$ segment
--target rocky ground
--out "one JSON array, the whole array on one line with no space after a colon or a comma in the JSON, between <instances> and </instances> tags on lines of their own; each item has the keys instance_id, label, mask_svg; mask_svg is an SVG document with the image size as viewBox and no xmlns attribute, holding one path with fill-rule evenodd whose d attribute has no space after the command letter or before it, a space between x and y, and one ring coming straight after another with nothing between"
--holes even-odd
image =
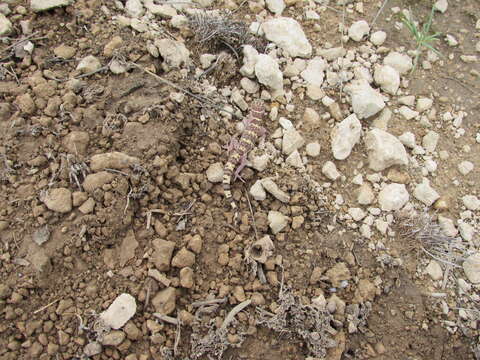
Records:
<instances>
[{"instance_id":1,"label":"rocky ground","mask_svg":"<svg viewBox=\"0 0 480 360\"><path fill-rule=\"evenodd\" d=\"M480 359L480 301L479 180L480 2L473 0L410 1L336 0L197 1L5 0L0 3L0 98L0 359L351 359ZM241 212L241 222L236 225L221 183L228 153L223 149L243 128L241 122L254 99L264 100L266 137L249 156L249 163L231 189ZM406 26L417 21L420 29L427 23L433 5L435 10L429 35L439 32L438 40L421 46Z\"/></svg>"}]
</instances>

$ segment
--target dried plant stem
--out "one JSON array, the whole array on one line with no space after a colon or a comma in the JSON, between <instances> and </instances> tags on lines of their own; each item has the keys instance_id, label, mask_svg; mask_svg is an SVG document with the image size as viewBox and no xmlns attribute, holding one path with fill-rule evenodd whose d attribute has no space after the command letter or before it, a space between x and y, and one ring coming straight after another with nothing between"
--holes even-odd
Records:
<instances>
[{"instance_id":1,"label":"dried plant stem","mask_svg":"<svg viewBox=\"0 0 480 360\"><path fill-rule=\"evenodd\" d=\"M232 309L228 314L224 320L220 328L220 330L226 330L226 329L233 319L234 319L235 315L242 311L242 310L251 304L251 300L249 299L239 304Z\"/></svg>"},{"instance_id":2,"label":"dried plant stem","mask_svg":"<svg viewBox=\"0 0 480 360\"><path fill-rule=\"evenodd\" d=\"M176 318L161 314L162 313L153 313L153 316L164 322L174 325L179 325L180 321Z\"/></svg>"},{"instance_id":3,"label":"dried plant stem","mask_svg":"<svg viewBox=\"0 0 480 360\"><path fill-rule=\"evenodd\" d=\"M226 296L225 298L217 299L206 300L193 302L191 305L194 307L199 307L207 305L216 304L222 304L226 302L227 300Z\"/></svg>"}]
</instances>

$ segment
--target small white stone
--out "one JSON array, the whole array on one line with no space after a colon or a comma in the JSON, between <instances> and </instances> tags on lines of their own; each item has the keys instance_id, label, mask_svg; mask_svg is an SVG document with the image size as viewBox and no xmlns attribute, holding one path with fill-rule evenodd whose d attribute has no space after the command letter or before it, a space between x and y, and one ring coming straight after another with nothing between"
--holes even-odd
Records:
<instances>
[{"instance_id":1,"label":"small white stone","mask_svg":"<svg viewBox=\"0 0 480 360\"><path fill-rule=\"evenodd\" d=\"M303 163L300 155L298 151L296 150L289 155L285 161L286 163L287 164L293 167L297 168L301 168L303 167Z\"/></svg>"},{"instance_id":2,"label":"small white stone","mask_svg":"<svg viewBox=\"0 0 480 360\"><path fill-rule=\"evenodd\" d=\"M276 234L283 230L287 225L288 223L288 218L280 212L278 211L269 211L268 216L269 225L271 229L273 234Z\"/></svg>"},{"instance_id":3,"label":"small white stone","mask_svg":"<svg viewBox=\"0 0 480 360\"><path fill-rule=\"evenodd\" d=\"M466 195L462 197L462 201L464 205L468 210L475 211L479 209L480 209L480 201L476 196L472 195Z\"/></svg>"},{"instance_id":4,"label":"small white stone","mask_svg":"<svg viewBox=\"0 0 480 360\"><path fill-rule=\"evenodd\" d=\"M396 94L399 88L400 84L400 75L397 70L390 66L386 65L381 65L376 68L374 75L374 79L376 84L380 85L383 90L389 94L394 95Z\"/></svg>"},{"instance_id":5,"label":"small white stone","mask_svg":"<svg viewBox=\"0 0 480 360\"><path fill-rule=\"evenodd\" d=\"M129 294L123 293L118 296L106 310L99 315L99 316L103 323L113 329L118 330L135 314L136 310L136 305L135 298Z\"/></svg>"},{"instance_id":6,"label":"small white stone","mask_svg":"<svg viewBox=\"0 0 480 360\"><path fill-rule=\"evenodd\" d=\"M434 281L441 280L443 277L443 273L442 269L440 265L437 261L433 260L431 260L428 265L425 269L425 271Z\"/></svg>"},{"instance_id":7,"label":"small white stone","mask_svg":"<svg viewBox=\"0 0 480 360\"><path fill-rule=\"evenodd\" d=\"M0 36L6 36L12 33L13 29L12 23L11 22L4 14L0 13Z\"/></svg>"},{"instance_id":8,"label":"small white stone","mask_svg":"<svg viewBox=\"0 0 480 360\"><path fill-rule=\"evenodd\" d=\"M399 98L398 97L398 102L403 105L409 106L410 107L414 106L415 102L415 96L413 95L409 95L407 96L403 96Z\"/></svg>"},{"instance_id":9,"label":"small white stone","mask_svg":"<svg viewBox=\"0 0 480 360\"><path fill-rule=\"evenodd\" d=\"M282 151L285 155L289 155L294 151L299 149L304 143L305 142L303 138L297 130L293 128L292 128L285 131L283 136L282 143Z\"/></svg>"},{"instance_id":10,"label":"small white stone","mask_svg":"<svg viewBox=\"0 0 480 360\"><path fill-rule=\"evenodd\" d=\"M216 59L217 56L213 54L202 54L199 59L200 63L202 69L207 69L211 66L212 62Z\"/></svg>"},{"instance_id":11,"label":"small white stone","mask_svg":"<svg viewBox=\"0 0 480 360\"><path fill-rule=\"evenodd\" d=\"M419 114L418 112L413 110L406 106L402 106L399 110L399 112L406 120L410 120L418 116Z\"/></svg>"},{"instance_id":12,"label":"small white stone","mask_svg":"<svg viewBox=\"0 0 480 360\"><path fill-rule=\"evenodd\" d=\"M290 196L279 188L277 184L270 178L266 178L262 180L262 185L264 189L278 200L284 203L288 203L290 200Z\"/></svg>"},{"instance_id":13,"label":"small white stone","mask_svg":"<svg viewBox=\"0 0 480 360\"><path fill-rule=\"evenodd\" d=\"M387 36L386 32L382 31L377 31L373 33L372 33L370 37L370 43L371 41L373 45L378 46L382 46L385 41Z\"/></svg>"},{"instance_id":14,"label":"small white stone","mask_svg":"<svg viewBox=\"0 0 480 360\"><path fill-rule=\"evenodd\" d=\"M320 18L320 16L315 11L311 10L307 10L305 14L306 21L307 20L319 20Z\"/></svg>"},{"instance_id":15,"label":"small white stone","mask_svg":"<svg viewBox=\"0 0 480 360\"><path fill-rule=\"evenodd\" d=\"M331 146L334 158L338 160L343 160L347 158L350 154L354 146L359 142L361 134L362 127L360 122L355 114L352 114L346 118L335 126L331 133Z\"/></svg>"},{"instance_id":16,"label":"small white stone","mask_svg":"<svg viewBox=\"0 0 480 360\"><path fill-rule=\"evenodd\" d=\"M408 202L409 198L409 194L404 184L391 183L384 187L380 192L378 196L378 202L380 206L383 211L395 211L399 210Z\"/></svg>"},{"instance_id":17,"label":"small white stone","mask_svg":"<svg viewBox=\"0 0 480 360\"><path fill-rule=\"evenodd\" d=\"M348 211L349 215L352 216L353 220L358 221L360 221L365 218L366 214L365 211L360 208L349 208Z\"/></svg>"},{"instance_id":18,"label":"small white stone","mask_svg":"<svg viewBox=\"0 0 480 360\"><path fill-rule=\"evenodd\" d=\"M445 38L449 46L454 47L458 45L458 42L454 36L450 34L447 34Z\"/></svg>"},{"instance_id":19,"label":"small white stone","mask_svg":"<svg viewBox=\"0 0 480 360\"><path fill-rule=\"evenodd\" d=\"M441 229L443 233L447 236L452 237L452 238L457 236L458 232L457 228L456 228L454 223L453 220L446 217L440 215L438 218L438 222Z\"/></svg>"},{"instance_id":20,"label":"small white stone","mask_svg":"<svg viewBox=\"0 0 480 360\"><path fill-rule=\"evenodd\" d=\"M261 180L257 180L251 187L249 193L250 191L250 194L254 199L258 201L262 201L266 199L266 193L262 185L262 181Z\"/></svg>"},{"instance_id":21,"label":"small white stone","mask_svg":"<svg viewBox=\"0 0 480 360\"><path fill-rule=\"evenodd\" d=\"M262 53L257 56L256 62L254 67L256 76L259 82L264 85L273 90L283 90L283 75L281 71L277 62L271 57Z\"/></svg>"},{"instance_id":22,"label":"small white stone","mask_svg":"<svg viewBox=\"0 0 480 360\"><path fill-rule=\"evenodd\" d=\"M283 0L266 0L265 2L267 6L268 10L277 15L279 15L282 13L285 8L285 4Z\"/></svg>"},{"instance_id":23,"label":"small white stone","mask_svg":"<svg viewBox=\"0 0 480 360\"><path fill-rule=\"evenodd\" d=\"M357 198L357 202L362 205L368 205L372 203L373 203L375 196L371 187L368 183L364 183L359 189L358 191Z\"/></svg>"},{"instance_id":24,"label":"small white stone","mask_svg":"<svg viewBox=\"0 0 480 360\"><path fill-rule=\"evenodd\" d=\"M401 135L400 135L398 139L402 142L403 145L409 148L413 149L415 146L415 136L413 133L409 132L406 132Z\"/></svg>"},{"instance_id":25,"label":"small white stone","mask_svg":"<svg viewBox=\"0 0 480 360\"><path fill-rule=\"evenodd\" d=\"M434 152L438 143L439 138L439 134L434 131L430 131L423 137L422 142L423 147L427 152L432 153Z\"/></svg>"},{"instance_id":26,"label":"small white stone","mask_svg":"<svg viewBox=\"0 0 480 360\"><path fill-rule=\"evenodd\" d=\"M368 34L370 30L370 26L368 24L365 20L361 20L352 24L348 30L348 36L353 40L357 42L361 41L362 40L364 36Z\"/></svg>"},{"instance_id":27,"label":"small white stone","mask_svg":"<svg viewBox=\"0 0 480 360\"><path fill-rule=\"evenodd\" d=\"M466 241L471 242L475 233L475 231L474 227L467 223L466 223L463 222L458 225L459 232L461 237Z\"/></svg>"},{"instance_id":28,"label":"small white stone","mask_svg":"<svg viewBox=\"0 0 480 360\"><path fill-rule=\"evenodd\" d=\"M126 4L125 5L125 9L128 15L132 17L137 18L141 17L144 13L144 8L141 1L139 0L127 0Z\"/></svg>"},{"instance_id":29,"label":"small white stone","mask_svg":"<svg viewBox=\"0 0 480 360\"><path fill-rule=\"evenodd\" d=\"M312 53L312 47L307 38L300 24L294 19L286 17L279 17L267 21L262 24L262 27L265 33L267 40L274 42L277 46L281 48L291 57L310 57Z\"/></svg>"},{"instance_id":30,"label":"small white stone","mask_svg":"<svg viewBox=\"0 0 480 360\"><path fill-rule=\"evenodd\" d=\"M355 113L359 119L363 119L368 118L376 114L382 110L385 106L384 100L382 96L379 92L372 88L366 80L354 80L349 84L345 86L345 92L351 96L351 101L353 109Z\"/></svg>"},{"instance_id":31,"label":"small white stone","mask_svg":"<svg viewBox=\"0 0 480 360\"><path fill-rule=\"evenodd\" d=\"M321 57L315 57L309 61L305 70L301 72L301 76L308 84L318 86L320 87L322 85L324 78L324 72L328 65L326 61Z\"/></svg>"},{"instance_id":32,"label":"small white stone","mask_svg":"<svg viewBox=\"0 0 480 360\"><path fill-rule=\"evenodd\" d=\"M91 55L84 57L77 66L76 70L77 70L83 73L89 73L97 70L101 68L101 64L99 60L95 56Z\"/></svg>"},{"instance_id":33,"label":"small white stone","mask_svg":"<svg viewBox=\"0 0 480 360\"><path fill-rule=\"evenodd\" d=\"M461 174L465 176L469 173L474 169L474 164L469 161L463 161L459 164L458 165L458 169Z\"/></svg>"},{"instance_id":34,"label":"small white stone","mask_svg":"<svg viewBox=\"0 0 480 360\"><path fill-rule=\"evenodd\" d=\"M356 185L362 185L363 183L363 178L362 174L358 174L352 178L352 183Z\"/></svg>"},{"instance_id":35,"label":"small white stone","mask_svg":"<svg viewBox=\"0 0 480 360\"><path fill-rule=\"evenodd\" d=\"M243 90L244 89L247 93L251 94L254 94L258 92L260 87L258 83L245 77L241 79L240 84Z\"/></svg>"},{"instance_id":36,"label":"small white stone","mask_svg":"<svg viewBox=\"0 0 480 360\"><path fill-rule=\"evenodd\" d=\"M448 5L448 1L446 0L437 0L434 5L435 10L440 11L438 12L444 13L447 11Z\"/></svg>"},{"instance_id":37,"label":"small white stone","mask_svg":"<svg viewBox=\"0 0 480 360\"><path fill-rule=\"evenodd\" d=\"M255 65L257 61L258 56L258 52L255 48L250 45L245 45L243 48L243 65L239 70L242 75L251 78L254 76L255 72Z\"/></svg>"},{"instance_id":38,"label":"small white stone","mask_svg":"<svg viewBox=\"0 0 480 360\"><path fill-rule=\"evenodd\" d=\"M329 179L333 181L337 180L341 175L338 171L334 163L330 161L327 161L322 168L322 173Z\"/></svg>"},{"instance_id":39,"label":"small white stone","mask_svg":"<svg viewBox=\"0 0 480 360\"><path fill-rule=\"evenodd\" d=\"M396 69L400 74L401 75L405 74L410 71L413 67L413 63L411 58L407 55L396 52L391 52L385 57L384 62L384 64L392 67Z\"/></svg>"},{"instance_id":40,"label":"small white stone","mask_svg":"<svg viewBox=\"0 0 480 360\"><path fill-rule=\"evenodd\" d=\"M430 185L428 179L424 178L423 182L417 185L414 190L414 194L413 192L415 198L423 203L427 206L431 206L440 196Z\"/></svg>"},{"instance_id":41,"label":"small white stone","mask_svg":"<svg viewBox=\"0 0 480 360\"><path fill-rule=\"evenodd\" d=\"M429 98L426 98L422 97L417 100L417 104L416 109L420 113L430 109L431 108L433 104L433 100Z\"/></svg>"},{"instance_id":42,"label":"small white stone","mask_svg":"<svg viewBox=\"0 0 480 360\"><path fill-rule=\"evenodd\" d=\"M468 279L471 283L476 284L480 283L480 253L477 253L470 256L464 261L463 266L465 274Z\"/></svg>"},{"instance_id":43,"label":"small white stone","mask_svg":"<svg viewBox=\"0 0 480 360\"><path fill-rule=\"evenodd\" d=\"M369 156L369 167L375 171L381 171L394 165L408 165L408 156L402 143L394 136L380 129L374 129L367 133L365 139L365 143Z\"/></svg>"},{"instance_id":44,"label":"small white stone","mask_svg":"<svg viewBox=\"0 0 480 360\"><path fill-rule=\"evenodd\" d=\"M315 157L319 155L320 153L321 147L319 143L317 142L313 142L308 144L307 144L305 149L308 156L313 157Z\"/></svg>"},{"instance_id":45,"label":"small white stone","mask_svg":"<svg viewBox=\"0 0 480 360\"><path fill-rule=\"evenodd\" d=\"M268 154L264 154L258 155L254 154L249 157L249 159L251 162L251 167L260 172L264 171L267 167L270 159L270 157Z\"/></svg>"},{"instance_id":46,"label":"small white stone","mask_svg":"<svg viewBox=\"0 0 480 360\"><path fill-rule=\"evenodd\" d=\"M210 182L215 183L217 183L222 182L224 173L223 163L217 162L215 163L210 165L208 169L206 171L207 178Z\"/></svg>"}]
</instances>

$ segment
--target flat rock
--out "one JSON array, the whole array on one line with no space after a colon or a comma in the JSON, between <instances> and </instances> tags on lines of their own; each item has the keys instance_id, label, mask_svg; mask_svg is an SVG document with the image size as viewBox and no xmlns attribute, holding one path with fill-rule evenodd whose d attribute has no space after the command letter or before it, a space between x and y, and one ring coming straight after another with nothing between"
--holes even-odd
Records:
<instances>
[{"instance_id":1,"label":"flat rock","mask_svg":"<svg viewBox=\"0 0 480 360\"><path fill-rule=\"evenodd\" d=\"M474 169L474 165L472 162L468 161L463 161L459 164L458 165L458 169L461 174L465 176L469 173Z\"/></svg>"},{"instance_id":2,"label":"flat rock","mask_svg":"<svg viewBox=\"0 0 480 360\"><path fill-rule=\"evenodd\" d=\"M315 57L308 62L306 69L301 72L301 76L308 84L317 86L321 87L325 76L324 72L328 66L327 62L321 57Z\"/></svg>"},{"instance_id":3,"label":"flat rock","mask_svg":"<svg viewBox=\"0 0 480 360\"><path fill-rule=\"evenodd\" d=\"M386 32L382 31L377 31L373 33L372 33L370 37L370 41L373 45L378 46L382 46L385 41L387 36Z\"/></svg>"},{"instance_id":4,"label":"flat rock","mask_svg":"<svg viewBox=\"0 0 480 360\"><path fill-rule=\"evenodd\" d=\"M322 169L322 173L330 180L334 181L338 179L341 175L337 169L335 164L331 161L328 161L323 165Z\"/></svg>"},{"instance_id":5,"label":"flat rock","mask_svg":"<svg viewBox=\"0 0 480 360\"><path fill-rule=\"evenodd\" d=\"M175 242L159 239L155 239L152 243L154 250L153 255L152 253L151 259L155 266L159 271L169 271L172 257L175 246Z\"/></svg>"},{"instance_id":6,"label":"flat rock","mask_svg":"<svg viewBox=\"0 0 480 360\"><path fill-rule=\"evenodd\" d=\"M84 190L90 193L106 184L110 183L115 177L113 173L105 171L101 171L96 173L87 175L85 179L82 184Z\"/></svg>"},{"instance_id":7,"label":"flat rock","mask_svg":"<svg viewBox=\"0 0 480 360\"><path fill-rule=\"evenodd\" d=\"M119 255L119 266L123 267L132 259L135 257L135 251L139 244L138 243L135 237L135 235L132 229L128 230L126 235L122 241L120 245L118 253Z\"/></svg>"},{"instance_id":8,"label":"flat rock","mask_svg":"<svg viewBox=\"0 0 480 360\"><path fill-rule=\"evenodd\" d=\"M288 223L288 218L280 212L271 210L270 212L269 210L268 216L269 226L272 231L273 234L276 234L283 230L287 225Z\"/></svg>"},{"instance_id":9,"label":"flat rock","mask_svg":"<svg viewBox=\"0 0 480 360\"><path fill-rule=\"evenodd\" d=\"M101 68L101 64L100 60L96 57L92 55L90 55L85 57L81 60L77 66L76 70L81 72L82 73L90 73L95 71Z\"/></svg>"},{"instance_id":10,"label":"flat rock","mask_svg":"<svg viewBox=\"0 0 480 360\"><path fill-rule=\"evenodd\" d=\"M76 53L77 49L74 47L63 44L62 44L53 49L54 53L57 57L59 57L65 59L70 59L74 57Z\"/></svg>"},{"instance_id":11,"label":"flat rock","mask_svg":"<svg viewBox=\"0 0 480 360\"><path fill-rule=\"evenodd\" d=\"M372 88L366 80L354 80L349 84L345 86L345 90L350 96L353 109L358 118L361 119L368 118L378 113L385 107L385 103L382 96L379 92Z\"/></svg>"},{"instance_id":12,"label":"flat rock","mask_svg":"<svg viewBox=\"0 0 480 360\"><path fill-rule=\"evenodd\" d=\"M4 14L0 13L0 36L6 36L12 33L13 29L12 23L10 21Z\"/></svg>"},{"instance_id":13,"label":"flat rock","mask_svg":"<svg viewBox=\"0 0 480 360\"><path fill-rule=\"evenodd\" d=\"M261 180L262 187L269 193L273 196L278 200L284 203L288 203L290 200L290 196L279 188L277 184L270 178L266 178Z\"/></svg>"},{"instance_id":14,"label":"flat rock","mask_svg":"<svg viewBox=\"0 0 480 360\"><path fill-rule=\"evenodd\" d=\"M442 269L440 265L437 261L433 260L431 260L425 269L425 271L434 281L441 280L443 277L443 273Z\"/></svg>"},{"instance_id":15,"label":"flat rock","mask_svg":"<svg viewBox=\"0 0 480 360\"><path fill-rule=\"evenodd\" d=\"M397 70L392 67L388 65L381 65L376 68L374 75L374 80L383 90L389 94L394 95L396 94L400 86L400 75Z\"/></svg>"},{"instance_id":16,"label":"flat rock","mask_svg":"<svg viewBox=\"0 0 480 360\"><path fill-rule=\"evenodd\" d=\"M413 194L416 199L420 201L427 206L431 206L436 200L440 198L440 195L431 187L429 182L428 179L424 178L423 182L419 184L415 187L414 192Z\"/></svg>"},{"instance_id":17,"label":"flat rock","mask_svg":"<svg viewBox=\"0 0 480 360\"><path fill-rule=\"evenodd\" d=\"M222 182L224 173L224 168L222 163L218 162L211 164L206 171L207 180L213 183L217 183Z\"/></svg>"},{"instance_id":18,"label":"flat rock","mask_svg":"<svg viewBox=\"0 0 480 360\"><path fill-rule=\"evenodd\" d=\"M463 268L466 276L471 283L476 284L480 283L480 253L475 253L467 258L463 263Z\"/></svg>"},{"instance_id":19,"label":"flat rock","mask_svg":"<svg viewBox=\"0 0 480 360\"><path fill-rule=\"evenodd\" d=\"M132 318L136 311L136 302L134 297L127 293L123 293L118 296L106 310L99 315L99 317L103 322L106 325L113 329L117 330L121 328L126 322Z\"/></svg>"},{"instance_id":20,"label":"flat rock","mask_svg":"<svg viewBox=\"0 0 480 360\"><path fill-rule=\"evenodd\" d=\"M90 138L88 132L82 131L71 131L63 140L63 145L68 152L72 154L81 155L85 155L88 147Z\"/></svg>"},{"instance_id":21,"label":"flat rock","mask_svg":"<svg viewBox=\"0 0 480 360\"><path fill-rule=\"evenodd\" d=\"M168 287L160 291L154 296L152 300L152 304L157 312L164 315L168 315L172 313L175 309L176 305L176 289L172 287Z\"/></svg>"},{"instance_id":22,"label":"flat rock","mask_svg":"<svg viewBox=\"0 0 480 360\"><path fill-rule=\"evenodd\" d=\"M255 75L260 83L264 85L273 90L283 90L283 75L276 60L269 56L264 54L259 54L256 59L256 62L254 67Z\"/></svg>"},{"instance_id":23,"label":"flat rock","mask_svg":"<svg viewBox=\"0 0 480 360\"><path fill-rule=\"evenodd\" d=\"M284 1L282 0L266 0L265 2L268 9L269 10L273 13L277 15L279 15L282 13L286 6Z\"/></svg>"},{"instance_id":24,"label":"flat rock","mask_svg":"<svg viewBox=\"0 0 480 360\"><path fill-rule=\"evenodd\" d=\"M375 171L381 171L394 165L408 165L408 156L402 143L398 139L398 138L380 129L374 129L367 133L365 139L365 143L369 156L369 167Z\"/></svg>"},{"instance_id":25,"label":"flat rock","mask_svg":"<svg viewBox=\"0 0 480 360\"><path fill-rule=\"evenodd\" d=\"M135 164L139 164L139 159L135 157L132 157L123 153L117 152L113 152L109 153L106 153L95 155L91 157L90 166L91 170L95 171L107 169L114 169L119 170L128 168Z\"/></svg>"},{"instance_id":26,"label":"flat rock","mask_svg":"<svg viewBox=\"0 0 480 360\"><path fill-rule=\"evenodd\" d=\"M72 209L72 194L70 190L65 188L56 188L48 191L43 200L43 201L47 208L53 211L61 213L69 213Z\"/></svg>"},{"instance_id":27,"label":"flat rock","mask_svg":"<svg viewBox=\"0 0 480 360\"><path fill-rule=\"evenodd\" d=\"M391 183L385 186L380 192L378 196L378 201L382 210L385 211L394 211L399 210L408 202L409 198L409 194L404 184Z\"/></svg>"},{"instance_id":28,"label":"flat rock","mask_svg":"<svg viewBox=\"0 0 480 360\"><path fill-rule=\"evenodd\" d=\"M172 266L175 267L181 268L188 267L192 267L195 263L195 254L184 247L183 248L179 250L172 260Z\"/></svg>"},{"instance_id":29,"label":"flat rock","mask_svg":"<svg viewBox=\"0 0 480 360\"><path fill-rule=\"evenodd\" d=\"M312 52L312 47L307 38L300 24L294 19L286 17L279 17L267 21L262 24L262 28L265 33L266 38L270 41L274 42L277 46L284 50L290 57L300 57L307 58L311 56Z\"/></svg>"},{"instance_id":30,"label":"flat rock","mask_svg":"<svg viewBox=\"0 0 480 360\"><path fill-rule=\"evenodd\" d=\"M403 75L407 73L413 68L413 64L412 59L408 55L397 52L390 52L384 59L384 64L390 66L394 68L398 71L400 75Z\"/></svg>"},{"instance_id":31,"label":"flat rock","mask_svg":"<svg viewBox=\"0 0 480 360\"><path fill-rule=\"evenodd\" d=\"M480 209L480 201L477 196L473 195L466 195L462 197L462 201L464 205L468 210L475 211Z\"/></svg>"},{"instance_id":32,"label":"flat rock","mask_svg":"<svg viewBox=\"0 0 480 360\"><path fill-rule=\"evenodd\" d=\"M155 39L154 44L158 49L160 55L163 59L162 68L166 71L173 69L178 69L185 65L191 64L190 53L183 42L170 39Z\"/></svg>"},{"instance_id":33,"label":"flat rock","mask_svg":"<svg viewBox=\"0 0 480 360\"><path fill-rule=\"evenodd\" d=\"M283 136L282 143L282 152L286 155L290 155L293 151L297 150L302 146L304 145L305 141L298 131L294 128L290 128L285 131Z\"/></svg>"},{"instance_id":34,"label":"flat rock","mask_svg":"<svg viewBox=\"0 0 480 360\"><path fill-rule=\"evenodd\" d=\"M121 344L125 339L126 338L126 334L122 331L118 330L114 330L103 336L102 340L101 341L102 345L107 346L117 346Z\"/></svg>"},{"instance_id":35,"label":"flat rock","mask_svg":"<svg viewBox=\"0 0 480 360\"><path fill-rule=\"evenodd\" d=\"M39 12L49 10L53 8L67 6L73 4L74 0L30 0L30 6L31 10L35 12Z\"/></svg>"},{"instance_id":36,"label":"flat rock","mask_svg":"<svg viewBox=\"0 0 480 360\"><path fill-rule=\"evenodd\" d=\"M250 191L250 194L254 199L258 201L262 201L266 199L266 192L264 188L263 187L262 182L261 180L257 180L251 187L249 193Z\"/></svg>"},{"instance_id":37,"label":"flat rock","mask_svg":"<svg viewBox=\"0 0 480 360\"><path fill-rule=\"evenodd\" d=\"M140 0L127 0L125 4L125 9L128 15L135 18L141 17L144 14L145 10Z\"/></svg>"},{"instance_id":38,"label":"flat rock","mask_svg":"<svg viewBox=\"0 0 480 360\"><path fill-rule=\"evenodd\" d=\"M368 34L370 30L370 26L368 24L365 20L359 20L354 23L349 27L348 32L348 36L353 40L357 42L361 41L364 37L364 36Z\"/></svg>"},{"instance_id":39,"label":"flat rock","mask_svg":"<svg viewBox=\"0 0 480 360\"><path fill-rule=\"evenodd\" d=\"M439 134L434 131L430 130L423 138L422 141L422 145L425 150L429 153L433 153L435 150L437 146L440 136Z\"/></svg>"},{"instance_id":40,"label":"flat rock","mask_svg":"<svg viewBox=\"0 0 480 360\"><path fill-rule=\"evenodd\" d=\"M100 343L95 341L96 342L91 342L86 345L83 350L85 356L88 358L92 357L101 353L103 349L101 344Z\"/></svg>"},{"instance_id":41,"label":"flat rock","mask_svg":"<svg viewBox=\"0 0 480 360\"><path fill-rule=\"evenodd\" d=\"M335 126L331 133L331 146L334 158L338 160L343 160L347 158L350 154L354 146L359 142L361 134L362 127L360 122L355 114L352 114L339 123Z\"/></svg>"}]
</instances>

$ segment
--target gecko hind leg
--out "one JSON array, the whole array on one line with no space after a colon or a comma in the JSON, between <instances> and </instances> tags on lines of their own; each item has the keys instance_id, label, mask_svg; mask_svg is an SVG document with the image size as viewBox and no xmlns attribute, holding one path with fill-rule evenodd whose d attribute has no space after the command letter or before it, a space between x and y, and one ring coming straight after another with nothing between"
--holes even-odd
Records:
<instances>
[{"instance_id":1,"label":"gecko hind leg","mask_svg":"<svg viewBox=\"0 0 480 360\"><path fill-rule=\"evenodd\" d=\"M234 182L237 178L238 179L245 183L245 182L240 175L240 173L246 165L247 161L247 155L245 154L241 156L240 163L235 171L234 176Z\"/></svg>"}]
</instances>

